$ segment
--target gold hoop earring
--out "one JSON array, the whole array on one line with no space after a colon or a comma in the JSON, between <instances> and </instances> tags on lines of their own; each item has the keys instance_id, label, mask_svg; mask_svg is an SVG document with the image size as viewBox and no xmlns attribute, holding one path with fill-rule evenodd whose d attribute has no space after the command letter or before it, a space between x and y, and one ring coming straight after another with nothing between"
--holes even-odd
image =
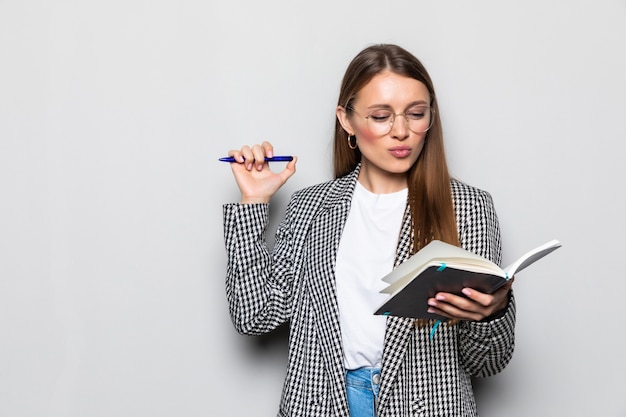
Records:
<instances>
[{"instance_id":1,"label":"gold hoop earring","mask_svg":"<svg viewBox=\"0 0 626 417\"><path fill-rule=\"evenodd\" d=\"M353 150L357 149L357 147L356 136L354 135L348 135L347 141L348 139L348 144L349 148ZM352 138L355 141L353 142L352 143Z\"/></svg>"}]
</instances>

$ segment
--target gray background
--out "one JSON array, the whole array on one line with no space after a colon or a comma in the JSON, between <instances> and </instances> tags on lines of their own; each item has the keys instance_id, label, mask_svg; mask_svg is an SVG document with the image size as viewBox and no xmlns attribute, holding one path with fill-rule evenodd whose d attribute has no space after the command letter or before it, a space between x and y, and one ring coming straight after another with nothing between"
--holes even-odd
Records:
<instances>
[{"instance_id":1,"label":"gray background","mask_svg":"<svg viewBox=\"0 0 626 417\"><path fill-rule=\"evenodd\" d=\"M505 265L530 248L557 237L564 247L518 275L515 285L519 309L516 354L504 373L476 384L481 416L626 416L626 343L623 339L625 278L622 272L625 204L623 186L626 170L622 154L626 131L626 4L625 0L579 1L330 1L86 1L0 1L0 417L183 416L225 416L275 416L286 362L286 330L257 339L238 335L231 326L224 292L225 254L223 246L221 205L239 198L229 167L216 159L242 144L272 140L278 153L299 155L298 171L273 202L273 229L292 191L331 178L330 154L335 104L341 77L350 59L365 46L379 42L396 42L418 55L430 72L438 92L451 170L456 177L491 192L502 224Z\"/></svg>"}]
</instances>

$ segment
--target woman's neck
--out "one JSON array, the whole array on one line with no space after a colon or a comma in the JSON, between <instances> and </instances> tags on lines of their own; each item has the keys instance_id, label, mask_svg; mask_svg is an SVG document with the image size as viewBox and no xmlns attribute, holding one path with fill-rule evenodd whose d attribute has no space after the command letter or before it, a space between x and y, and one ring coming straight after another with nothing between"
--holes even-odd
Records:
<instances>
[{"instance_id":1,"label":"woman's neck","mask_svg":"<svg viewBox=\"0 0 626 417\"><path fill-rule=\"evenodd\" d=\"M390 194L407 188L407 180L406 173L392 173L371 168L366 166L362 166L358 178L359 183L366 189L371 192L377 194Z\"/></svg>"}]
</instances>

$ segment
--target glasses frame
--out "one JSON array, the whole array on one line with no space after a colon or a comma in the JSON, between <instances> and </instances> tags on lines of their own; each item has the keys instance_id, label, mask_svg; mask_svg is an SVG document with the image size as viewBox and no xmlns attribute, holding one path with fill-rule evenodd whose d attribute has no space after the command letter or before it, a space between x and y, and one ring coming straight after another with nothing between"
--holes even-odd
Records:
<instances>
[{"instance_id":1,"label":"glasses frame","mask_svg":"<svg viewBox=\"0 0 626 417\"><path fill-rule=\"evenodd\" d=\"M428 126L425 130L421 131L416 131L410 128L410 122L408 117L405 112L399 113L394 113L390 111L391 114L389 122L389 130L385 133L379 135L382 136L387 135L393 129L393 125L395 121L397 116L402 116L406 119L407 127L411 132L418 134L425 133L432 128L434 121L434 117L435 110L430 106L423 106L430 110L430 122ZM346 106L346 110L350 110L359 116L365 119L368 127L368 129L372 130L369 124L369 119L374 111L378 110L373 110L366 116L364 116L358 112L357 112L355 108L351 106Z\"/></svg>"}]
</instances>

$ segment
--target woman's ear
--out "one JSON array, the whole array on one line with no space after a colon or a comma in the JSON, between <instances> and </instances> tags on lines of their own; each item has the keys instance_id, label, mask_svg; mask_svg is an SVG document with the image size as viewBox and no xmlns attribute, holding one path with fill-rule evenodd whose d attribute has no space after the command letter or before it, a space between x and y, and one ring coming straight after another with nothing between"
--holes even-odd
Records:
<instances>
[{"instance_id":1,"label":"woman's ear","mask_svg":"<svg viewBox=\"0 0 626 417\"><path fill-rule=\"evenodd\" d=\"M354 135L354 130L351 125L351 123L348 117L346 110L343 106L338 106L336 111L336 115L338 119L338 120L343 128L348 134L350 136Z\"/></svg>"}]
</instances>

